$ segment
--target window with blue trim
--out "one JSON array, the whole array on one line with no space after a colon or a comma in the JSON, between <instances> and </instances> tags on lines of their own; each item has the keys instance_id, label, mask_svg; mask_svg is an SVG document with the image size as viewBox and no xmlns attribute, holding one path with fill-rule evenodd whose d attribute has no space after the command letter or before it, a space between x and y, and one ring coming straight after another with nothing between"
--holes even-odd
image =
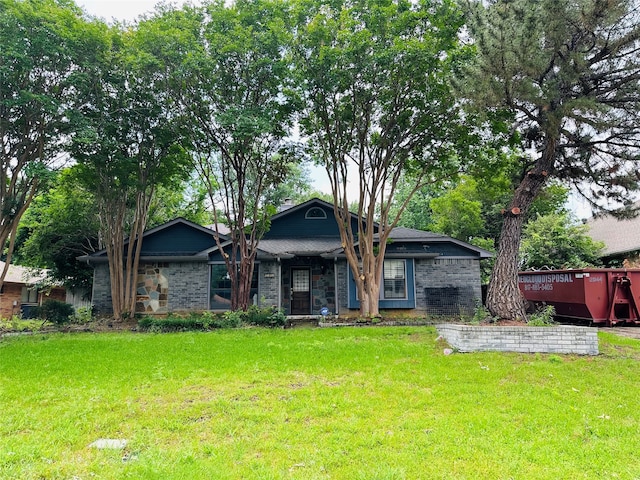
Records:
<instances>
[{"instance_id":1,"label":"window with blue trim","mask_svg":"<svg viewBox=\"0 0 640 480\"><path fill-rule=\"evenodd\" d=\"M383 271L383 286L380 297L382 299L407 299L406 268L406 260L389 259L391 260L384 260Z\"/></svg>"},{"instance_id":2,"label":"window with blue trim","mask_svg":"<svg viewBox=\"0 0 640 480\"><path fill-rule=\"evenodd\" d=\"M385 259L383 267L379 300L379 308L415 308L415 293L414 264L412 259ZM359 308L359 302L357 296L357 290L354 278L350 268L348 266L349 290L349 300L348 304L349 308Z\"/></svg>"}]
</instances>

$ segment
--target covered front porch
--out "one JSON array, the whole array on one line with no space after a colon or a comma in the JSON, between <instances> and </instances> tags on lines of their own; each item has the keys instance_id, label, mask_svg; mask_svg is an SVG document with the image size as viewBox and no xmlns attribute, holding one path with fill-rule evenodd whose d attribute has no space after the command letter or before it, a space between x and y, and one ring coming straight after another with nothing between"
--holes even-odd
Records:
<instances>
[{"instance_id":1,"label":"covered front porch","mask_svg":"<svg viewBox=\"0 0 640 480\"><path fill-rule=\"evenodd\" d=\"M313 256L295 256L289 259L283 259L280 264L280 289L281 293L280 305L286 315L302 319L324 315L337 315L336 288L336 274L334 260Z\"/></svg>"}]
</instances>

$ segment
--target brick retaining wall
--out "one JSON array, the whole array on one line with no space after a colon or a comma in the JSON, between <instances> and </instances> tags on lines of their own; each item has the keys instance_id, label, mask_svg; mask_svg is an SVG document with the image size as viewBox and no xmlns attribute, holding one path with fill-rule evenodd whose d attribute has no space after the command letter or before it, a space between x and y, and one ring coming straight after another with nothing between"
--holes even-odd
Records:
<instances>
[{"instance_id":1,"label":"brick retaining wall","mask_svg":"<svg viewBox=\"0 0 640 480\"><path fill-rule=\"evenodd\" d=\"M595 355L599 354L598 347L597 328L574 326L542 327L512 326L481 326L450 324L440 324L436 326L438 332L453 348L463 352L486 351L505 351L530 353L534 352L589 355Z\"/></svg>"}]
</instances>

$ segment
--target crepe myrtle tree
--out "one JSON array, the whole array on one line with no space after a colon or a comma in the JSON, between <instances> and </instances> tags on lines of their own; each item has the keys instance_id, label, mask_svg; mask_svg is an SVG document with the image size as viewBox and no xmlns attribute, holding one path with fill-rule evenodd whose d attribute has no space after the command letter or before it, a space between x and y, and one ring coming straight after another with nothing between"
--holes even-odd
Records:
<instances>
[{"instance_id":1,"label":"crepe myrtle tree","mask_svg":"<svg viewBox=\"0 0 640 480\"><path fill-rule=\"evenodd\" d=\"M172 109L171 97L167 92L167 71L164 64L146 48L148 44L145 30L124 29L117 25L104 31L100 48L92 61L83 65L84 84L78 91L78 105L75 117L77 127L71 137L69 148L78 164L74 168L76 177L94 196L100 223L100 236L108 257L113 313L115 320L123 320L134 314L136 305L136 286L143 236L149 217L150 206L159 186L170 186L188 175L189 159L185 147L186 141L183 118Z\"/></svg>"},{"instance_id":2,"label":"crepe myrtle tree","mask_svg":"<svg viewBox=\"0 0 640 480\"><path fill-rule=\"evenodd\" d=\"M361 316L379 316L379 293L387 241L414 192L438 178L452 175L457 171L456 140L463 144L466 133L449 85L452 70L465 54L459 43L460 13L452 2L433 0L408 1L402 0L340 0L327 4L301 0L298 4L299 33L295 53L299 87L306 106L300 124L311 155L327 172L332 190L334 213L339 227L343 247L357 286ZM349 201L358 203L357 226L352 228ZM401 205L394 204L394 196L402 186L404 200ZM348 200L348 192L353 189L358 195Z\"/></svg>"},{"instance_id":3,"label":"crepe myrtle tree","mask_svg":"<svg viewBox=\"0 0 640 480\"><path fill-rule=\"evenodd\" d=\"M495 264L488 290L487 307L495 317L510 319L525 319L525 306L517 284L518 256L524 216L548 180L554 178L574 186L597 209L610 205L629 206L632 192L638 188L640 151L640 12L636 0L493 0L489 1L471 1L466 4L468 36L477 52L463 83L463 92L469 103L482 110L506 118L514 139L528 167L516 187L510 202L502 208L503 221Z\"/></svg>"},{"instance_id":4,"label":"crepe myrtle tree","mask_svg":"<svg viewBox=\"0 0 640 480\"><path fill-rule=\"evenodd\" d=\"M203 3L201 7L186 6L179 10L161 8L143 27L156 30L156 48L172 72L173 97L178 100L177 108L191 118L193 155L195 168L208 192L216 229L222 225L228 227L227 242L216 234L217 246L225 263L231 284L231 309L246 310L250 302L250 291L258 242L269 227L269 218L276 212L271 200L294 169L300 157L288 143L298 103L291 87L290 43L292 36L288 3L280 1L239 1L234 2L212 1Z\"/></svg>"}]
</instances>

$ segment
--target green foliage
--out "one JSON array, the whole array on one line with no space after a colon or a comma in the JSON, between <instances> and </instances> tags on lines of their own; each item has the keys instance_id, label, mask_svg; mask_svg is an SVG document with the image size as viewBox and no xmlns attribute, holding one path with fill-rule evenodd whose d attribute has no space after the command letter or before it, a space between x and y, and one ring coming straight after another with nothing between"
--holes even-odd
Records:
<instances>
[{"instance_id":1,"label":"green foliage","mask_svg":"<svg viewBox=\"0 0 640 480\"><path fill-rule=\"evenodd\" d=\"M72 289L78 288L87 291L91 291L93 268L85 263L76 261L76 257L89 254L99 250L98 235L99 224L93 195L75 182L70 170L66 169L59 173L49 189L36 196L20 223L16 242L15 261L21 265L48 269L48 275L51 281L59 282Z\"/></svg>"},{"instance_id":2,"label":"green foliage","mask_svg":"<svg viewBox=\"0 0 640 480\"><path fill-rule=\"evenodd\" d=\"M9 236L14 237L19 222L34 195L46 186L64 150L65 140L72 129L73 106L81 81L76 74L86 50L91 50L93 38L91 25L82 18L82 12L73 2L44 0L19 1L3 0L0 4L0 134L1 140L0 159L0 248L4 249ZM9 241L6 253L10 256L13 250L14 243Z\"/></svg>"},{"instance_id":3,"label":"green foliage","mask_svg":"<svg viewBox=\"0 0 640 480\"><path fill-rule=\"evenodd\" d=\"M35 308L35 315L39 318L59 326L71 322L71 317L74 313L73 306L65 302L54 300L47 300L41 305Z\"/></svg>"},{"instance_id":4,"label":"green foliage","mask_svg":"<svg viewBox=\"0 0 640 480\"><path fill-rule=\"evenodd\" d=\"M71 323L84 324L88 323L93 320L93 306L87 306L85 307L80 307L76 308L71 318Z\"/></svg>"},{"instance_id":5,"label":"green foliage","mask_svg":"<svg viewBox=\"0 0 640 480\"><path fill-rule=\"evenodd\" d=\"M170 73L171 98L177 100L176 111L185 112L190 126L189 132L195 167L207 192L210 205L215 206L214 223L226 225L230 230L230 249L237 253L229 256L227 268L233 278L231 300L233 308L242 309L248 307L251 276L249 272L258 242L270 225L269 219L284 197L292 193L302 193L304 173L297 167L303 157L291 141L294 117L300 103L292 86L292 72L290 56L292 32L288 2L258 1L252 2L209 2L200 7L185 7L179 11L161 7L156 15L139 24L140 36L146 48L158 58Z\"/></svg>"},{"instance_id":6,"label":"green foliage","mask_svg":"<svg viewBox=\"0 0 640 480\"><path fill-rule=\"evenodd\" d=\"M35 332L42 329L43 325L42 320L32 319L24 319L19 315L14 314L9 318L0 318L0 333L5 332Z\"/></svg>"},{"instance_id":7,"label":"green foliage","mask_svg":"<svg viewBox=\"0 0 640 480\"><path fill-rule=\"evenodd\" d=\"M252 306L246 311L237 310L218 313L208 312L196 313L186 316L180 316L170 315L166 317L158 317L146 316L139 320L138 325L141 330L160 332L193 331L204 331L216 329L227 329L240 328L247 325L272 328L285 326L286 322L286 317L282 311L273 307L264 307Z\"/></svg>"},{"instance_id":8,"label":"green foliage","mask_svg":"<svg viewBox=\"0 0 640 480\"><path fill-rule=\"evenodd\" d=\"M540 216L528 223L524 228L520 251L522 269L559 268L577 268L601 265L600 255L604 247L602 242L594 241L588 234L588 226L575 221L568 213Z\"/></svg>"},{"instance_id":9,"label":"green foliage","mask_svg":"<svg viewBox=\"0 0 640 480\"><path fill-rule=\"evenodd\" d=\"M277 327L283 327L286 323L286 317L282 310L278 309L275 307L260 307L253 305L249 307L246 313L246 322L251 325L274 328Z\"/></svg>"},{"instance_id":10,"label":"green foliage","mask_svg":"<svg viewBox=\"0 0 640 480\"><path fill-rule=\"evenodd\" d=\"M474 309L472 320L473 325L474 324L491 323L495 323L496 319L492 316L489 310L479 301Z\"/></svg>"},{"instance_id":11,"label":"green foliage","mask_svg":"<svg viewBox=\"0 0 640 480\"><path fill-rule=\"evenodd\" d=\"M432 231L444 234L463 241L468 241L483 231L483 220L481 215L482 205L480 201L476 199L477 195L476 181L467 176L463 181L443 195L431 200L429 205L432 213Z\"/></svg>"},{"instance_id":12,"label":"green foliage","mask_svg":"<svg viewBox=\"0 0 640 480\"><path fill-rule=\"evenodd\" d=\"M534 313L530 315L526 323L531 326L550 326L555 324L554 315L555 317L555 308L551 305L546 305Z\"/></svg>"}]
</instances>

